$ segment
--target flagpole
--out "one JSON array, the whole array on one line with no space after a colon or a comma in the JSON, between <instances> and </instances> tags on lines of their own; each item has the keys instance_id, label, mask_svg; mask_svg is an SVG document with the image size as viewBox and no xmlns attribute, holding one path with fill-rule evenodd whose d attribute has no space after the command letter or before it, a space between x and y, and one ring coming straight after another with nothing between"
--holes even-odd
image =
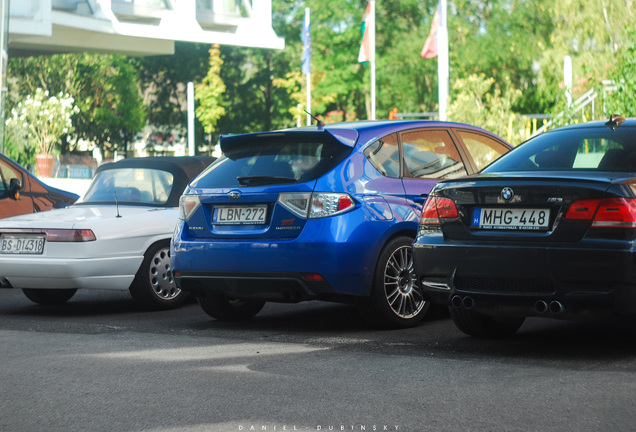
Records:
<instances>
[{"instance_id":1,"label":"flagpole","mask_svg":"<svg viewBox=\"0 0 636 432\"><path fill-rule=\"evenodd\" d=\"M371 18L370 29L370 57L371 75L370 79L371 83L371 120L376 120L376 88L375 53L375 0L370 0L370 14Z\"/></svg>"},{"instance_id":2,"label":"flagpole","mask_svg":"<svg viewBox=\"0 0 636 432\"><path fill-rule=\"evenodd\" d=\"M310 114L311 112L311 72L309 66L306 76L306 109L307 113L306 120L306 125L309 126L312 124L312 119ZM305 13L305 28L310 29L310 8L306 6Z\"/></svg>"},{"instance_id":3,"label":"flagpole","mask_svg":"<svg viewBox=\"0 0 636 432\"><path fill-rule=\"evenodd\" d=\"M441 8L440 26L438 30L438 80L439 116L441 121L446 121L447 117L446 113L447 109L447 103L449 92L449 51L448 42L447 19L447 0L440 0Z\"/></svg>"}]
</instances>

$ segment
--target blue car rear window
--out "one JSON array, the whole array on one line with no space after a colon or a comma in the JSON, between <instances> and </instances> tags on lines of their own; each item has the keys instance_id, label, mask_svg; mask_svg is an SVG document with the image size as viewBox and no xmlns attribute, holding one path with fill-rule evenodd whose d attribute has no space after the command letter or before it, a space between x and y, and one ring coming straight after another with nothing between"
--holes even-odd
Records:
<instances>
[{"instance_id":1,"label":"blue car rear window","mask_svg":"<svg viewBox=\"0 0 636 432\"><path fill-rule=\"evenodd\" d=\"M350 153L352 149L334 139L330 139L325 135L320 139L313 139L305 137L298 139L293 136L279 136L259 137L236 146L216 161L209 167L191 184L195 187L206 188L220 188L292 183L301 183L317 179L332 169Z\"/></svg>"}]
</instances>

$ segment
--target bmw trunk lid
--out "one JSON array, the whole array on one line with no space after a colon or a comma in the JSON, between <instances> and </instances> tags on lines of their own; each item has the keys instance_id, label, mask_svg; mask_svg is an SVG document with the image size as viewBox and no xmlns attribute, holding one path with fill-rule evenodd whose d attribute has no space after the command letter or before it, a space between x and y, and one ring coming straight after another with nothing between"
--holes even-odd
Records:
<instances>
[{"instance_id":1,"label":"bmw trunk lid","mask_svg":"<svg viewBox=\"0 0 636 432\"><path fill-rule=\"evenodd\" d=\"M470 180L441 182L436 189L436 197L452 199L457 209L457 218L441 218L441 226L445 237L452 240L532 241L543 242L550 241L559 242L579 240L588 233L596 207L588 208L604 198L624 196L632 187L627 183L613 180L603 175L595 175L575 177L568 173L561 176L554 172L547 176L538 176L534 173L516 173L512 175L487 175L477 176ZM590 217L581 217L584 211Z\"/></svg>"}]
</instances>

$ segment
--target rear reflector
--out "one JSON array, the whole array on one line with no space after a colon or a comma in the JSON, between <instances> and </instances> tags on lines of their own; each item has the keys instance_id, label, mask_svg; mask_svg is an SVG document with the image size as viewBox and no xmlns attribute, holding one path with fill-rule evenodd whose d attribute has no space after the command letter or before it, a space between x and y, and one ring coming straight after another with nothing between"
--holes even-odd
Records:
<instances>
[{"instance_id":1,"label":"rear reflector","mask_svg":"<svg viewBox=\"0 0 636 432\"><path fill-rule=\"evenodd\" d=\"M308 281L321 281L325 279L319 274L311 273L302 273L303 278Z\"/></svg>"}]
</instances>

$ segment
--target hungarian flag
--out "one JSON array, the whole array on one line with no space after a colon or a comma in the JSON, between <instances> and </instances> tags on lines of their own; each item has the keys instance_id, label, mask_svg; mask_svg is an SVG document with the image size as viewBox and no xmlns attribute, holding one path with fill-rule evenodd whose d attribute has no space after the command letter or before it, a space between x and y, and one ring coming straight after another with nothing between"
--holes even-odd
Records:
<instances>
[{"instance_id":1,"label":"hungarian flag","mask_svg":"<svg viewBox=\"0 0 636 432\"><path fill-rule=\"evenodd\" d=\"M441 18L441 0L438 5L432 21L431 28L429 35L425 42L425 43L421 52L421 57L425 59L430 58L435 58L438 54L438 32L440 24Z\"/></svg>"},{"instance_id":2,"label":"hungarian flag","mask_svg":"<svg viewBox=\"0 0 636 432\"><path fill-rule=\"evenodd\" d=\"M375 21L374 12L370 1L365 11L361 27L361 31L363 35L359 53L358 62L365 62L374 61L374 55Z\"/></svg>"}]
</instances>

